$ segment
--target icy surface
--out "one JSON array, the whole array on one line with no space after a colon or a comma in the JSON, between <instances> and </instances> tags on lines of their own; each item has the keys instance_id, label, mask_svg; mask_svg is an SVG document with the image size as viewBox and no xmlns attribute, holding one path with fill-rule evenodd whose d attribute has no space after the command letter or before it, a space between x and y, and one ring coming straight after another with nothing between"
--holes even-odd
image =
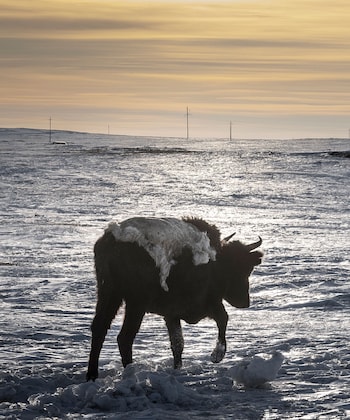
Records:
<instances>
[{"instance_id":1,"label":"icy surface","mask_svg":"<svg viewBox=\"0 0 350 420\"><path fill-rule=\"evenodd\" d=\"M193 252L193 261L194 265L206 264L211 260L215 260L216 252L210 245L209 238L205 232L201 232L191 224L175 218L152 218L137 217L128 219L119 224L113 222L109 224L107 231L112 232L116 240L124 242L134 242L140 245L148 252L155 262L156 266L160 268L160 284L165 291L169 291L166 281L170 272L172 265L176 264L175 258L179 256L186 246Z\"/></svg>"},{"instance_id":2,"label":"icy surface","mask_svg":"<svg viewBox=\"0 0 350 420\"><path fill-rule=\"evenodd\" d=\"M244 141L163 139L109 136L54 132L52 138L68 144L48 144L48 132L32 130L5 130L0 130L0 298L0 419L23 419L148 419L202 418L223 419L344 419L350 417L349 284L350 162L344 153L333 155L329 152L349 150L349 140ZM217 333L214 321L204 320L196 325L184 325L185 348L182 369L174 372L164 320L157 316L147 315L135 340L134 351L135 364L123 370L115 341L123 316L123 309L117 316L107 337L100 359L100 378L94 383L85 381L90 339L89 326L93 317L96 298L93 262L93 245L110 221L127 219L134 216L165 217L199 216L218 226L224 237L236 230L238 239L251 243L260 235L263 239L264 260L251 277L251 307L245 310L227 307L230 317L227 334L228 349L225 358L218 364L211 363L211 353L216 343ZM251 388L236 382L231 371L255 360L257 370L277 352L284 356L283 364L268 387Z\"/></svg>"}]
</instances>

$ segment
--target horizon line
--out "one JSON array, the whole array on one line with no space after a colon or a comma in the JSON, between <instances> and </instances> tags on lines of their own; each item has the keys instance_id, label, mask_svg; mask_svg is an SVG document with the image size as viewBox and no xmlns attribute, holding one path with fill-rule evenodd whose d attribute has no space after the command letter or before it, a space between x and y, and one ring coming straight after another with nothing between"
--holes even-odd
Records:
<instances>
[{"instance_id":1,"label":"horizon line","mask_svg":"<svg viewBox=\"0 0 350 420\"><path fill-rule=\"evenodd\" d=\"M57 132L70 133L82 134L95 135L102 135L108 137L125 137L148 138L157 138L164 139L168 138L188 140L206 140L210 139L217 140L227 140L233 142L236 140L252 141L263 140L280 140L284 141L301 140L350 140L350 138L346 137L301 137L289 138L271 137L253 138L233 137L230 140L229 136L225 137L213 137L191 136L188 138L185 136L175 136L153 135L145 135L123 134L108 133L98 132L80 131L67 129L58 129L42 128L20 127L0 127L0 130L23 130L40 131L48 133L51 131L51 133Z\"/></svg>"}]
</instances>

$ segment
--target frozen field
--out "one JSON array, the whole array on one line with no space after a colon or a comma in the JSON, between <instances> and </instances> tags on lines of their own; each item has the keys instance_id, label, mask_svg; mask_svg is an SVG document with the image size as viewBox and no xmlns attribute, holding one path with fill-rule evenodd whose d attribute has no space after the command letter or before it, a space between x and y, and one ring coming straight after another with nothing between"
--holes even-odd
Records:
<instances>
[{"instance_id":1,"label":"frozen field","mask_svg":"<svg viewBox=\"0 0 350 420\"><path fill-rule=\"evenodd\" d=\"M68 144L50 144L46 131L0 129L0 306L0 419L106 419L318 419L350 419L350 283L350 159L340 155L330 155L330 151L350 150L349 140L325 139L283 141L261 141L194 140L109 136L54 131L53 140ZM183 369L174 372L165 324L161 318L153 315L146 316L134 345L135 364L123 371L116 341L123 314L117 316L105 342L100 361L100 378L95 382L84 382L90 343L90 324L94 315L95 285L92 247L110 221L136 216L199 216L218 226L224 236L236 231L236 237L244 242L254 242L259 234L263 239L264 260L251 277L251 308L237 309L229 307L228 352L220 364L212 364L209 357L217 339L214 321L205 320L194 326L184 325L185 345ZM270 358L277 351L283 353L284 361L276 379L262 388L247 388L232 381L231 371L234 366L255 356Z\"/></svg>"}]
</instances>

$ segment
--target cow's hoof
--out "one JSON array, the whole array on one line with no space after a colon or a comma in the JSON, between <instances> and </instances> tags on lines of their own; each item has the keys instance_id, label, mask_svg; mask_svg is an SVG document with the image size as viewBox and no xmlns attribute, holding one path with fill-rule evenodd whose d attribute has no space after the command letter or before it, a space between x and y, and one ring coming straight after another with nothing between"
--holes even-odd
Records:
<instances>
[{"instance_id":1,"label":"cow's hoof","mask_svg":"<svg viewBox=\"0 0 350 420\"><path fill-rule=\"evenodd\" d=\"M182 367L182 361L178 362L174 362L174 369L181 369Z\"/></svg>"},{"instance_id":2,"label":"cow's hoof","mask_svg":"<svg viewBox=\"0 0 350 420\"><path fill-rule=\"evenodd\" d=\"M91 381L89 380L95 381L98 377L98 373L96 372L92 372L88 371L86 375L86 381Z\"/></svg>"},{"instance_id":3,"label":"cow's hoof","mask_svg":"<svg viewBox=\"0 0 350 420\"><path fill-rule=\"evenodd\" d=\"M211 355L211 360L213 363L217 363L221 362L225 355L226 351L226 347L224 344L218 343L213 351Z\"/></svg>"}]
</instances>

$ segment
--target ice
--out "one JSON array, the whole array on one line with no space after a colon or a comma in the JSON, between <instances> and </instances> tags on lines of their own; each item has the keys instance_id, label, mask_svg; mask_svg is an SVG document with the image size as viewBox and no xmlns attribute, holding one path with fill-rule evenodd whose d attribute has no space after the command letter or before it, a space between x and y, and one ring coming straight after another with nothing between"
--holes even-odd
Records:
<instances>
[{"instance_id":1,"label":"ice","mask_svg":"<svg viewBox=\"0 0 350 420\"><path fill-rule=\"evenodd\" d=\"M160 284L165 291L168 291L166 280L170 272L171 267L176 264L175 258L179 256L185 247L191 249L193 256L193 261L194 265L206 264L211 260L215 260L216 254L215 249L211 248L209 238L206 232L202 232L189 223L173 218L142 218L141 217L128 219L118 224L114 222L110 223L107 230L113 233L116 241L129 242L134 242L143 247L155 261L156 266L160 268Z\"/></svg>"},{"instance_id":2,"label":"ice","mask_svg":"<svg viewBox=\"0 0 350 420\"><path fill-rule=\"evenodd\" d=\"M350 208L349 160L343 152L349 150L349 139L251 140L153 138L103 135L54 131L53 139L67 144L49 144L48 132L44 130L0 129L0 419L164 419L193 418L265 420L272 419L350 419L350 359L348 335L350 320L349 268ZM218 226L224 238L235 230L237 239L249 244L260 235L263 239L264 260L250 277L251 307L246 309L228 307L227 353L220 363L212 363L211 354L217 339L216 322L204 320L195 325L183 324L185 345L182 370L173 371L171 352L164 320L153 314L146 315L134 345L134 364L123 369L115 340L123 319L123 307L113 322L101 353L99 378L95 383L85 381L91 333L90 326L96 305L96 284L93 261L93 246L111 220L125 220L136 215L156 218L198 216ZM233 379L232 369L249 371L252 385L246 386ZM278 364L277 354L283 354L284 360L275 377ZM270 359L275 369L264 372Z\"/></svg>"},{"instance_id":3,"label":"ice","mask_svg":"<svg viewBox=\"0 0 350 420\"><path fill-rule=\"evenodd\" d=\"M259 356L255 356L250 360L245 360L234 366L230 369L230 373L235 382L253 388L260 387L268 382L272 381L276 378L277 374L281 367L283 360L283 356L280 352L276 351L268 360Z\"/></svg>"}]
</instances>

